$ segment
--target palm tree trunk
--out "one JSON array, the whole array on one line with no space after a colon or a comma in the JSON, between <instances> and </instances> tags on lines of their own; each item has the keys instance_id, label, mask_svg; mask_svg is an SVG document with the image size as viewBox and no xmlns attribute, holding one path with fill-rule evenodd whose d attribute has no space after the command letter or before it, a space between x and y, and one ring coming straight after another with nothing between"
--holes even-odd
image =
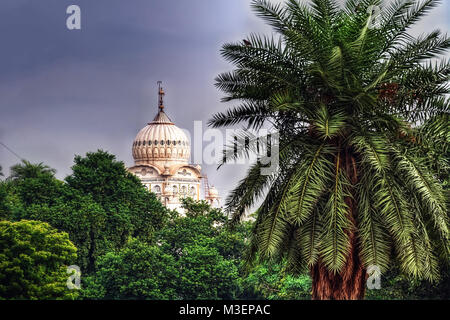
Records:
<instances>
[{"instance_id":1,"label":"palm tree trunk","mask_svg":"<svg viewBox=\"0 0 450 320\"><path fill-rule=\"evenodd\" d=\"M366 285L366 270L363 266L360 260L358 246L356 239L352 241L351 250L344 269L340 274L335 274L327 270L322 263L318 263L311 268L312 282L312 299L317 300L359 300L364 298Z\"/></svg>"},{"instance_id":2,"label":"palm tree trunk","mask_svg":"<svg viewBox=\"0 0 450 320\"><path fill-rule=\"evenodd\" d=\"M339 273L334 273L329 271L320 261L311 268L312 284L312 299L321 300L356 300L363 299L365 294L367 273L360 259L360 249L356 232L357 228L353 228L346 231L349 236L350 242L349 254L344 269ZM343 155L342 168L346 173L353 186L358 182L358 177L356 164L356 160L351 151L347 149ZM348 197L345 200L348 206L348 217L354 226L356 226L356 204L354 198Z\"/></svg>"}]
</instances>

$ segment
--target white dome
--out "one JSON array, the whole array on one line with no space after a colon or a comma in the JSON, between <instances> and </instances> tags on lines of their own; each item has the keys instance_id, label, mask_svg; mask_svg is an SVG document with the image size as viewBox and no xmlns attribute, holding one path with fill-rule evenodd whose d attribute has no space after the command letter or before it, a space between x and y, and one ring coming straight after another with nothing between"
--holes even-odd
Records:
<instances>
[{"instance_id":1,"label":"white dome","mask_svg":"<svg viewBox=\"0 0 450 320\"><path fill-rule=\"evenodd\" d=\"M183 163L188 161L190 157L190 144L186 134L171 121L161 108L152 122L148 123L148 125L139 131L133 143L132 151L134 159L137 165L142 164L151 163L155 161L162 161L166 160L183 162Z\"/></svg>"}]
</instances>

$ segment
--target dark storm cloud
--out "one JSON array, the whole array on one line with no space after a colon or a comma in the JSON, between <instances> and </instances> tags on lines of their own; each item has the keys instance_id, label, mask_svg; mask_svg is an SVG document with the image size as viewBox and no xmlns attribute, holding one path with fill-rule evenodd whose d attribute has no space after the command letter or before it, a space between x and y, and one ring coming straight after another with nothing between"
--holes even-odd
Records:
<instances>
[{"instance_id":1,"label":"dark storm cloud","mask_svg":"<svg viewBox=\"0 0 450 320\"><path fill-rule=\"evenodd\" d=\"M39 0L1 0L0 5L0 140L24 158L34 162L43 162L58 170L58 177L62 178L69 173L74 154L81 154L101 148L115 154L128 165L132 165L131 144L135 135L156 114L156 80L164 80L167 112L177 125L192 131L194 120L207 120L215 112L222 110L227 106L219 102L221 95L213 85L216 74L232 69L220 56L219 51L223 42L238 41L251 32L266 33L271 31L249 11L249 1L240 0ZM225 167L216 173L215 166L203 166L211 181L223 192L234 186L243 172L243 168ZM437 27L448 31L447 16L450 5L446 2L418 27L416 31L428 31ZM82 31L70 31L66 29L66 9L71 3L81 6ZM5 170L19 160L0 146L0 164Z\"/></svg>"},{"instance_id":2,"label":"dark storm cloud","mask_svg":"<svg viewBox=\"0 0 450 320\"><path fill-rule=\"evenodd\" d=\"M180 127L191 129L193 120L205 120L222 106L218 102L220 95L212 85L214 76L227 67L218 54L222 42L240 38L247 19L246 5L241 1L207 1L203 0L185 1L49 1L21 1L13 0L0 3L0 32L2 43L0 54L0 106L1 110L0 139L23 157L35 162L42 161L57 169L59 178L70 172L73 155L102 148L114 153L128 165L132 164L131 143L137 131L153 118L156 111L156 80L165 81L167 111ZM66 9L69 4L78 4L82 12L82 31L68 31L65 25ZM2 148L0 152L0 162L5 169L19 160Z\"/></svg>"}]
</instances>

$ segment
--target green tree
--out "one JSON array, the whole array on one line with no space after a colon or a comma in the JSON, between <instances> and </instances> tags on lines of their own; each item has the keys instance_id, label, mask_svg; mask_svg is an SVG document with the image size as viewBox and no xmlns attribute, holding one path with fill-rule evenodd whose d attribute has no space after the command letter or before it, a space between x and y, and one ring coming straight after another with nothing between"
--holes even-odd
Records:
<instances>
[{"instance_id":1,"label":"green tree","mask_svg":"<svg viewBox=\"0 0 450 320\"><path fill-rule=\"evenodd\" d=\"M85 157L75 156L75 164L72 168L73 173L65 179L68 186L86 195L91 196L94 201L102 206L104 210L108 215L108 223L110 227L117 230L113 233L121 236L122 238L126 238L131 235L146 240L150 240L154 231L160 228L164 225L167 215L167 211L163 205L157 200L154 194L148 192L137 177L128 171L122 162L116 160L115 156L99 149L97 152L87 153ZM132 230L131 234L128 230Z\"/></svg>"},{"instance_id":2,"label":"green tree","mask_svg":"<svg viewBox=\"0 0 450 320\"><path fill-rule=\"evenodd\" d=\"M6 205L6 200L8 196L8 192L6 186L6 184L2 181L0 181L0 220L6 220L9 214L9 211L7 206Z\"/></svg>"},{"instance_id":3,"label":"green tree","mask_svg":"<svg viewBox=\"0 0 450 320\"><path fill-rule=\"evenodd\" d=\"M234 260L239 263L245 251L248 231L251 227L251 223L244 223L232 229L229 228L228 219L223 213L221 209L213 208L205 201L195 201L190 198L186 198L182 200L182 206L185 211L184 215L180 215L175 212L171 220L166 223L168 224L157 233L156 239L166 251L171 252L175 255L182 251L184 247L199 243L205 240L205 245L209 245L218 250L221 256L227 259Z\"/></svg>"},{"instance_id":4,"label":"green tree","mask_svg":"<svg viewBox=\"0 0 450 320\"><path fill-rule=\"evenodd\" d=\"M172 212L172 217L167 223L156 235L156 239L162 246L166 252L171 252L175 257L185 246L193 244L203 239L213 239L220 234L224 227L223 223L227 219L220 210L212 208L204 201L196 202L190 198L181 199L186 213L183 216L176 212ZM214 227L215 224L218 228Z\"/></svg>"},{"instance_id":5,"label":"green tree","mask_svg":"<svg viewBox=\"0 0 450 320\"><path fill-rule=\"evenodd\" d=\"M213 208L204 201L196 201L186 198L181 201L185 211L183 216L175 213L171 220L157 234L156 238L162 249L176 259L179 272L179 280L176 294L182 299L233 299L241 293L239 268L240 260L245 247L244 233L240 231L245 227L241 227L233 231L229 230L226 223L227 218L220 209Z\"/></svg>"},{"instance_id":6,"label":"green tree","mask_svg":"<svg viewBox=\"0 0 450 320\"><path fill-rule=\"evenodd\" d=\"M0 299L74 299L78 296L76 290L69 290L66 283L69 276L66 271L67 266L76 261L76 248L70 241L67 233L62 233L43 222L22 220L18 222L0 221Z\"/></svg>"},{"instance_id":7,"label":"green tree","mask_svg":"<svg viewBox=\"0 0 450 320\"><path fill-rule=\"evenodd\" d=\"M117 229L108 225L109 218L107 214L100 205L93 201L91 197L77 194L77 192L69 188L65 188L66 195L56 200L53 205L41 204L34 204L26 208L24 212L27 218L47 222L57 229L67 232L71 240L78 247L78 255L77 264L84 273L91 273L94 269L96 260L101 255L111 250L123 247L129 238L117 234Z\"/></svg>"},{"instance_id":8,"label":"green tree","mask_svg":"<svg viewBox=\"0 0 450 320\"><path fill-rule=\"evenodd\" d=\"M63 183L55 178L56 171L42 163L34 164L22 159L22 163L12 166L10 172L8 179L13 185L23 204L27 206L33 204L39 203L52 204L60 195L61 188Z\"/></svg>"},{"instance_id":9,"label":"green tree","mask_svg":"<svg viewBox=\"0 0 450 320\"><path fill-rule=\"evenodd\" d=\"M78 249L78 257L77 264L82 268L83 272L89 271L94 264L97 256L108 251L112 247L107 237L106 214L101 206L94 202L90 196L85 196L55 178L55 171L42 164L33 164L25 161L11 168L11 176L4 182L0 183L0 216L5 219L16 221L24 219L44 221L56 228L69 233L70 240L75 243Z\"/></svg>"},{"instance_id":10,"label":"green tree","mask_svg":"<svg viewBox=\"0 0 450 320\"><path fill-rule=\"evenodd\" d=\"M178 289L179 295L181 299L191 300L204 299L235 299L240 292L240 286L238 269L233 260L228 260L223 258L213 244L209 244L204 240L196 244L192 244L183 248L178 261L179 274L180 278Z\"/></svg>"},{"instance_id":11,"label":"green tree","mask_svg":"<svg viewBox=\"0 0 450 320\"><path fill-rule=\"evenodd\" d=\"M67 177L67 183L57 180L54 175L55 171L42 164L32 164L25 161L21 164L12 167L10 176L6 182L0 184L0 216L12 220L28 219L48 222L54 227L69 233L70 238L78 248L78 264L84 273L94 272L97 258L102 255L112 250L117 250L124 247L131 237L136 237L146 241L152 241L154 232L163 225L167 215L167 211L154 194L148 192L134 175L128 173L122 162L116 161L114 156L102 151L94 153L89 153L84 157L76 156L73 174Z\"/></svg>"},{"instance_id":12,"label":"green tree","mask_svg":"<svg viewBox=\"0 0 450 320\"><path fill-rule=\"evenodd\" d=\"M442 280L438 283L431 283L427 281L415 279L402 274L397 266L392 267L382 275L380 284L382 288L374 290L367 290L366 299L375 300L450 300L450 271L449 264L443 266L442 275Z\"/></svg>"},{"instance_id":13,"label":"green tree","mask_svg":"<svg viewBox=\"0 0 450 320\"><path fill-rule=\"evenodd\" d=\"M117 252L110 252L100 258L98 262L97 272L83 281L82 294L83 298L88 299L149 299L156 300L177 299L176 291L178 278L178 271L176 267L175 259L170 255L166 254L157 246L145 243L138 240L133 240L124 248Z\"/></svg>"},{"instance_id":14,"label":"green tree","mask_svg":"<svg viewBox=\"0 0 450 320\"><path fill-rule=\"evenodd\" d=\"M378 265L384 273L393 259L398 262L401 272L414 278L435 281L439 279L439 258L447 259L449 252L448 216L445 195L433 162L423 151L424 146L432 148L428 139L419 139L421 131L417 124L442 114L449 114L449 60L429 62L450 48L450 39L437 31L415 38L408 33L411 26L439 2L431 0L419 3L407 0L384 4L376 0L358 1L348 0L342 8L334 0L313 0L309 6L294 0L288 0L284 5L258 0L252 6L256 13L272 26L278 38L251 35L245 42L224 45L222 55L237 66L235 70L218 76L216 86L226 93L225 101L242 101L241 105L213 116L209 124L216 128L245 122L254 130L270 124L279 134L279 167L268 175L261 175L262 162L256 162L228 198L226 205L237 221L259 198L263 198L253 233L251 256L263 259L286 258L292 271L309 270L312 277L312 298L317 299L362 299L365 293L366 270L369 265ZM237 152L226 152L224 161L247 155L262 146L249 134L240 134L238 141ZM376 17L369 10L370 5L382 5L381 15ZM448 130L448 122L442 122L433 129L439 133ZM442 142L448 146L449 139L446 134Z\"/></svg>"},{"instance_id":15,"label":"green tree","mask_svg":"<svg viewBox=\"0 0 450 320\"><path fill-rule=\"evenodd\" d=\"M239 268L240 260L245 245L243 235L236 235L225 227L226 218L220 210L212 208L204 201L197 202L188 198L183 200L185 215L181 215L176 212L171 212L171 217L166 226L157 232L155 237L156 243L151 243L134 240L121 250L112 250L98 259L96 272L83 282L83 298L88 299L232 299L238 297L241 292Z\"/></svg>"},{"instance_id":16,"label":"green tree","mask_svg":"<svg viewBox=\"0 0 450 320\"><path fill-rule=\"evenodd\" d=\"M243 279L243 290L246 292L244 298L266 299L273 300L301 300L310 299L311 295L311 278L305 274L294 276L284 272L282 263L273 264L269 263L263 263L254 267L250 273Z\"/></svg>"}]
</instances>

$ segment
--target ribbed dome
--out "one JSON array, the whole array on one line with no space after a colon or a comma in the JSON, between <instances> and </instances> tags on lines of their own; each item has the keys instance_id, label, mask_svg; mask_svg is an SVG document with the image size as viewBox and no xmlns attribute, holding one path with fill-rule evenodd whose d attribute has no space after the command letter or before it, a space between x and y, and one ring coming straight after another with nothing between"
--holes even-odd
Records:
<instances>
[{"instance_id":1,"label":"ribbed dome","mask_svg":"<svg viewBox=\"0 0 450 320\"><path fill-rule=\"evenodd\" d=\"M133 156L137 165L142 164L151 163L156 161L160 162L166 160L187 163L190 156L190 148L189 141L185 133L173 123L165 113L161 107L158 113L152 122L148 123L148 125L139 131L134 141L132 150L133 152Z\"/></svg>"}]
</instances>

